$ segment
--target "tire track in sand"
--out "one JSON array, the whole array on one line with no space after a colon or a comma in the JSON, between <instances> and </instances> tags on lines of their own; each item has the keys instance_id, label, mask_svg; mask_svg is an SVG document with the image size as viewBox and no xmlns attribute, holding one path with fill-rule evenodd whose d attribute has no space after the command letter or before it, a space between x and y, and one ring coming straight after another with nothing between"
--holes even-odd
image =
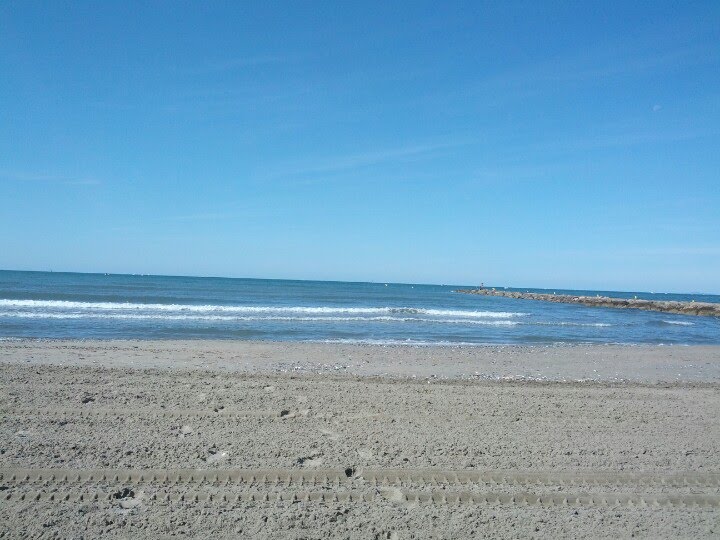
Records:
<instances>
[{"instance_id":1,"label":"tire track in sand","mask_svg":"<svg viewBox=\"0 0 720 540\"><path fill-rule=\"evenodd\" d=\"M0 468L0 481L4 486L11 485L16 486L41 483L49 485L102 483L154 484L169 485L234 485L257 484L290 485L347 484L361 482L371 486L419 484L429 486L450 485L581 486L694 487L720 487L720 473L677 472L673 473L648 472L588 471L486 471L466 470L349 468L344 470L334 469L300 469L278 468L256 469L59 469L37 468Z\"/></svg>"},{"instance_id":2,"label":"tire track in sand","mask_svg":"<svg viewBox=\"0 0 720 540\"><path fill-rule=\"evenodd\" d=\"M720 496L715 495L687 494L674 495L598 493L588 494L562 493L543 494L490 492L478 493L471 492L387 490L378 489L373 491L297 491L269 492L253 491L240 493L228 491L204 491L194 490L172 493L157 493L137 499L151 502L180 503L178 502L233 504L248 502L316 502L320 503L373 502L382 499L394 503L415 505L424 504L444 505L483 504L538 506L565 506L612 507L617 506L695 508L720 508ZM85 491L79 488L57 491L10 492L0 498L5 501L58 502L112 501L119 498L118 493L98 491Z\"/></svg>"}]
</instances>

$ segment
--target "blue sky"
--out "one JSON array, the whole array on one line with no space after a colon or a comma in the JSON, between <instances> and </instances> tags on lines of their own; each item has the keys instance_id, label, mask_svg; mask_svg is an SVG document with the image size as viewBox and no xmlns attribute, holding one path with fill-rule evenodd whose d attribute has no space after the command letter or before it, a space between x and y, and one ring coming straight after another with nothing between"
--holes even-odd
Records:
<instances>
[{"instance_id":1,"label":"blue sky","mask_svg":"<svg viewBox=\"0 0 720 540\"><path fill-rule=\"evenodd\" d=\"M0 4L0 268L20 269L448 283L647 290L720 292L720 2L224 2L4 2Z\"/></svg>"}]
</instances>

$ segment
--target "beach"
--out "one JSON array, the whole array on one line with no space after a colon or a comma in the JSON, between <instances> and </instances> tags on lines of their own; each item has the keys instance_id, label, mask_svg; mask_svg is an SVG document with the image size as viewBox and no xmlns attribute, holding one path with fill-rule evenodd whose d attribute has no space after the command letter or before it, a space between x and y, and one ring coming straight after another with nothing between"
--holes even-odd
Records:
<instances>
[{"instance_id":1,"label":"beach","mask_svg":"<svg viewBox=\"0 0 720 540\"><path fill-rule=\"evenodd\" d=\"M571 346L415 347L306 343L216 341L175 341L9 340L0 342L2 453L0 457L0 534L10 537L39 536L51 529L62 537L124 537L157 538L196 533L217 537L304 538L618 537L675 538L716 537L720 531L720 419L720 346Z\"/></svg>"},{"instance_id":2,"label":"beach","mask_svg":"<svg viewBox=\"0 0 720 540\"><path fill-rule=\"evenodd\" d=\"M12 2L0 3L0 64L8 84L0 84L0 387L0 539L475 539L720 539L720 106L719 2L441 2Z\"/></svg>"}]
</instances>

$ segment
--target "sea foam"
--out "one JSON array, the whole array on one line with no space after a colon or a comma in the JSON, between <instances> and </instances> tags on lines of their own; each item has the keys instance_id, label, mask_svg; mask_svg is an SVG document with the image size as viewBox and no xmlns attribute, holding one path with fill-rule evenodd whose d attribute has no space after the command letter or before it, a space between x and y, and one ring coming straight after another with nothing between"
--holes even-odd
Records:
<instances>
[{"instance_id":1,"label":"sea foam","mask_svg":"<svg viewBox=\"0 0 720 540\"><path fill-rule=\"evenodd\" d=\"M438 317L495 318L508 318L522 316L526 313L509 312L430 309L411 307L362 307L340 306L244 306L222 305L160 304L62 301L58 300L26 300L0 299L0 308L33 310L44 309L72 311L115 311L170 312L206 314L219 313L250 314L281 314L285 313L302 314L317 314L338 315L347 314L370 315L391 314L422 315Z\"/></svg>"},{"instance_id":2,"label":"sea foam","mask_svg":"<svg viewBox=\"0 0 720 540\"><path fill-rule=\"evenodd\" d=\"M258 316L206 315L198 314L188 315L127 313L105 313L95 312L73 313L32 312L12 311L0 311L0 318L4 317L28 319L99 319L124 320L188 321L207 321L230 322L255 321L314 322L385 322L396 323L400 322L413 323L458 324L467 324L497 326L513 326L521 323L505 320L440 319L436 319L424 317L403 317L381 316L354 317L308 316Z\"/></svg>"}]
</instances>

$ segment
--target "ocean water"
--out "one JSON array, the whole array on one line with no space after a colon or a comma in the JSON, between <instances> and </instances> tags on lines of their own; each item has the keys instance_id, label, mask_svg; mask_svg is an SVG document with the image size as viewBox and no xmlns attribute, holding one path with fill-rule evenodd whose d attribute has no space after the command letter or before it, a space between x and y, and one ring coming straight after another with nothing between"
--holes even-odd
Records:
<instances>
[{"instance_id":1,"label":"ocean water","mask_svg":"<svg viewBox=\"0 0 720 540\"><path fill-rule=\"evenodd\" d=\"M463 285L426 285L214 278L0 271L0 339L16 338L153 339L215 339L356 342L392 344L403 343L423 345L601 343L674 344L720 344L720 319L634 310L599 308L453 293ZM640 298L720 302L720 296L663 294L630 292L572 291L556 289L549 292ZM544 292L540 289L517 289Z\"/></svg>"}]
</instances>

